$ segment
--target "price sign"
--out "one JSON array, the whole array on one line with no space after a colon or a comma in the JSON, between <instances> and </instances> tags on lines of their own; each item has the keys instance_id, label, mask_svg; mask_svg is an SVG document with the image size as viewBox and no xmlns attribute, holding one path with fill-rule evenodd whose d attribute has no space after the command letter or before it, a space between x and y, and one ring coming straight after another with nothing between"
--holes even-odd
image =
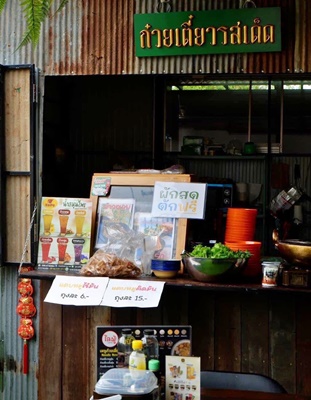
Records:
<instances>
[{"instance_id":1,"label":"price sign","mask_svg":"<svg viewBox=\"0 0 311 400\"><path fill-rule=\"evenodd\" d=\"M115 307L133 307L148 308L157 307L159 303L165 282L142 281L128 280L110 279L102 301L100 305Z\"/></svg>"},{"instance_id":2,"label":"price sign","mask_svg":"<svg viewBox=\"0 0 311 400\"><path fill-rule=\"evenodd\" d=\"M84 277L62 276L56 276L48 293L44 301L47 302L65 305L91 306L100 304L104 295L109 279L101 277Z\"/></svg>"},{"instance_id":3,"label":"price sign","mask_svg":"<svg viewBox=\"0 0 311 400\"><path fill-rule=\"evenodd\" d=\"M106 277L90 277L56 276L48 293L44 301L47 302L65 305L88 306L95 306L100 305L114 307L141 307L139 308L157 307L162 294L165 282L160 282L133 280L110 279Z\"/></svg>"}]
</instances>

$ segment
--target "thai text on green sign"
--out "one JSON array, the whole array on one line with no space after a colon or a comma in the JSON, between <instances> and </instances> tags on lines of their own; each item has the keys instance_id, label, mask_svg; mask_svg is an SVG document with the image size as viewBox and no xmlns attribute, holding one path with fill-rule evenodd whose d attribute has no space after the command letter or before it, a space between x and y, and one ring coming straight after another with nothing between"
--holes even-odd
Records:
<instances>
[{"instance_id":1,"label":"thai text on green sign","mask_svg":"<svg viewBox=\"0 0 311 400\"><path fill-rule=\"evenodd\" d=\"M281 51L281 15L279 7L269 7L265 8L249 8L222 10L198 11L192 11L150 14L134 14L134 21L136 56L140 57L151 56L167 56L188 55L238 53L265 52L272 52Z\"/></svg>"}]
</instances>

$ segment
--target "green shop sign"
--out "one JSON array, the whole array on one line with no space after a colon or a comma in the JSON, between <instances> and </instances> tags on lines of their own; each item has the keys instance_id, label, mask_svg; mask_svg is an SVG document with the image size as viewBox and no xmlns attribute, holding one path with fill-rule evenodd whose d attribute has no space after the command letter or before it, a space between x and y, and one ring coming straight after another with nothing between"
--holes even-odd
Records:
<instances>
[{"instance_id":1,"label":"green shop sign","mask_svg":"<svg viewBox=\"0 0 311 400\"><path fill-rule=\"evenodd\" d=\"M281 15L279 7L269 7L265 8L249 8L222 10L176 12L168 13L146 14L134 14L134 21L136 56L140 57L155 56L167 56L236 53L269 52L281 51Z\"/></svg>"}]
</instances>

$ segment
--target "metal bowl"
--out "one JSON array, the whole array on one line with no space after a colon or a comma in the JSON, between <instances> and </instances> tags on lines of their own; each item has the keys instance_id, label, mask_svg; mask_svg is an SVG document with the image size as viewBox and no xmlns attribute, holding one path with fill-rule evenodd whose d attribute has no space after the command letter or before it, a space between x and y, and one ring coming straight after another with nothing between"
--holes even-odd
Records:
<instances>
[{"instance_id":1,"label":"metal bowl","mask_svg":"<svg viewBox=\"0 0 311 400\"><path fill-rule=\"evenodd\" d=\"M306 267L311 267L311 241L301 241L297 239L278 240L278 235L277 231L273 231L273 239L275 247L279 252L281 257L290 264Z\"/></svg>"},{"instance_id":2,"label":"metal bowl","mask_svg":"<svg viewBox=\"0 0 311 400\"><path fill-rule=\"evenodd\" d=\"M183 256L182 259L185 269L193 279L203 282L217 282L226 280L234 278L240 275L244 269L247 263L247 259L223 259L201 258Z\"/></svg>"},{"instance_id":3,"label":"metal bowl","mask_svg":"<svg viewBox=\"0 0 311 400\"><path fill-rule=\"evenodd\" d=\"M291 240L280 240L274 243L276 248L279 252L282 258L290 264L307 267L311 267L311 242L307 241L301 241L293 239Z\"/></svg>"}]
</instances>

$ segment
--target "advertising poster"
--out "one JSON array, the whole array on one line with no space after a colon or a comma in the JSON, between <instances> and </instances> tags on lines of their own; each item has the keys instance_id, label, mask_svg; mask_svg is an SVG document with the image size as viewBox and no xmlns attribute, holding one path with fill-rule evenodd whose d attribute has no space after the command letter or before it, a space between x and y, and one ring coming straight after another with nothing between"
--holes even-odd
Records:
<instances>
[{"instance_id":1,"label":"advertising poster","mask_svg":"<svg viewBox=\"0 0 311 400\"><path fill-rule=\"evenodd\" d=\"M133 227L133 223L135 204L135 199L131 198L124 198L124 199L105 197L100 197L98 204L98 214L97 218L98 222L95 247L97 249L109 244L116 234L122 233L126 234Z\"/></svg>"},{"instance_id":2,"label":"advertising poster","mask_svg":"<svg viewBox=\"0 0 311 400\"><path fill-rule=\"evenodd\" d=\"M79 270L82 264L86 263L90 257L91 222L92 220L92 201L88 199L47 197L43 197L41 205L39 240L38 257L37 264L39 269L75 270Z\"/></svg>"},{"instance_id":3,"label":"advertising poster","mask_svg":"<svg viewBox=\"0 0 311 400\"><path fill-rule=\"evenodd\" d=\"M134 218L134 230L137 232L142 232L145 236L145 246L149 246L149 247L154 249L153 258L162 259L169 259L173 258L173 252L175 229L175 218L165 217L163 218L153 217L151 213L141 212L136 212Z\"/></svg>"},{"instance_id":4,"label":"advertising poster","mask_svg":"<svg viewBox=\"0 0 311 400\"><path fill-rule=\"evenodd\" d=\"M191 345L192 329L190 325L181 326L175 325L155 326L145 325L139 326L98 326L96 331L97 351L96 355L97 363L97 377L98 379L106 372L110 369L119 367L118 362L119 355L118 352L118 342L122 334L122 328L130 328L132 332L132 336L136 339L142 339L144 329L154 329L155 335L158 341L159 347L160 372L164 377L165 371L165 358L167 355L184 356L191 356Z\"/></svg>"},{"instance_id":5,"label":"advertising poster","mask_svg":"<svg viewBox=\"0 0 311 400\"><path fill-rule=\"evenodd\" d=\"M165 399L172 400L199 400L200 398L201 381L200 376L200 367L201 361L200 357L189 357L171 356L167 356L166 360L165 389Z\"/></svg>"}]
</instances>

